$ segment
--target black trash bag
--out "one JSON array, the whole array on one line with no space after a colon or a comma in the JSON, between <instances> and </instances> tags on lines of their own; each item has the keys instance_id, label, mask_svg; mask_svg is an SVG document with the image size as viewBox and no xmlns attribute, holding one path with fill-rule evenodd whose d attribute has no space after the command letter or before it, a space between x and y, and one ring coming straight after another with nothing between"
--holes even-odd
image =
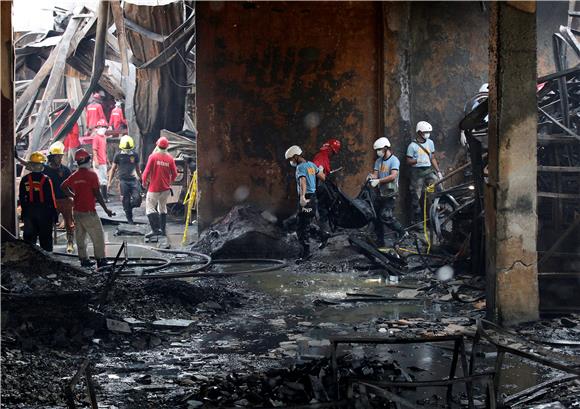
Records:
<instances>
[{"instance_id":1,"label":"black trash bag","mask_svg":"<svg viewBox=\"0 0 580 409\"><path fill-rule=\"evenodd\" d=\"M375 189L372 189L368 183L365 184L356 198L352 199L346 196L336 185L327 182L327 187L333 197L333 202L331 207L330 218L333 225L344 228L362 228L375 219L376 215L373 204L376 197Z\"/></svg>"}]
</instances>

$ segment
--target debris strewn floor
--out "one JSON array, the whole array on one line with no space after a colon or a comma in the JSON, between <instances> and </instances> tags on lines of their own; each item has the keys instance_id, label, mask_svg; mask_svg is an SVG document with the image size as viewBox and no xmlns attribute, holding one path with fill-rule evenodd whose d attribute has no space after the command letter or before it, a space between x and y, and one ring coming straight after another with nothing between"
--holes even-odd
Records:
<instances>
[{"instance_id":1,"label":"debris strewn floor","mask_svg":"<svg viewBox=\"0 0 580 409\"><path fill-rule=\"evenodd\" d=\"M3 244L3 290L22 297L40 292L56 294L81 292L84 298L76 301L85 308L71 311L70 325L62 322L50 332L38 331L40 311L25 308L19 313L6 306L17 301L3 295L2 370L3 403L8 407L48 408L63 404L63 389L86 357L91 363L99 407L155 407L159 408L234 407L266 407L307 405L335 399L330 357L332 336L380 336L401 339L464 334L469 356L470 340L476 331L476 320L484 317L483 280L447 268L417 269L411 257L406 275L385 277L382 270L348 244L348 237L340 233L310 261L274 272L217 279L203 278L153 280L117 279L106 301L95 310L91 297L99 293L107 273L88 273L61 263L57 258L47 263L44 253L12 243ZM341 345L338 350L341 379L354 377L377 381L446 379L452 361L453 343L405 345ZM508 355L503 365L500 390L506 397L562 374ZM517 327L522 337L572 341L580 337L580 323L576 315ZM544 388L537 401L547 403L556 399L568 408L578 403L578 381ZM445 407L446 388L400 391L400 396L422 407ZM492 368L497 353L487 344L477 355L481 368ZM378 396L354 388L351 392L374 407L385 403ZM466 406L468 398L464 384L454 387L453 405ZM485 388L475 386L475 406L485 406ZM83 380L74 389L78 403L87 399ZM576 355L575 345L547 345L565 349L569 354ZM348 385L341 381L338 392L344 397L349 393ZM10 263L25 256L29 263ZM464 376L460 367L456 376Z\"/></svg>"}]
</instances>

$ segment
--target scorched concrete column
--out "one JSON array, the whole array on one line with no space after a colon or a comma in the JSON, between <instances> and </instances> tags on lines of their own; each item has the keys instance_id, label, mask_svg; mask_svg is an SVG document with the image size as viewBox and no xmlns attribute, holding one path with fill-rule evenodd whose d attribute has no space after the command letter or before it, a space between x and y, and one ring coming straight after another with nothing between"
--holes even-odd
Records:
<instances>
[{"instance_id":1,"label":"scorched concrete column","mask_svg":"<svg viewBox=\"0 0 580 409\"><path fill-rule=\"evenodd\" d=\"M0 60L1 72L1 145L0 149L1 155L1 224L7 231L15 235L16 233L16 210L15 187L15 163L14 156L15 148L14 144L13 113L13 58L12 35L12 26L11 22L12 14L12 1L0 1L1 27L1 56ZM6 240L5 233L2 229L2 241Z\"/></svg>"},{"instance_id":2,"label":"scorched concrete column","mask_svg":"<svg viewBox=\"0 0 580 409\"><path fill-rule=\"evenodd\" d=\"M537 225L536 201L537 181L537 161L536 150L537 128L536 77L536 2L493 2L490 19L489 172L485 201L487 253L488 317L506 325L537 319L539 306L536 245Z\"/></svg>"}]
</instances>

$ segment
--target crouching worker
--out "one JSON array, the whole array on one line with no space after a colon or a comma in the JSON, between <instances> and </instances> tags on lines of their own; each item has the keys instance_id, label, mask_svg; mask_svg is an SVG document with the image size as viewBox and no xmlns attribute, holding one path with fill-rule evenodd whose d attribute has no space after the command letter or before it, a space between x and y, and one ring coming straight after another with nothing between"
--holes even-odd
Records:
<instances>
[{"instance_id":1,"label":"crouching worker","mask_svg":"<svg viewBox=\"0 0 580 409\"><path fill-rule=\"evenodd\" d=\"M408 235L408 234L394 215L395 204L398 191L398 177L400 165L399 159L392 153L390 141L385 137L381 137L375 141L373 148L376 152L378 158L375 162L373 172L369 175L371 187L379 189L375 205L376 218L374 222L377 239L377 247L385 247L385 226L393 230L397 233L397 240L399 241Z\"/></svg>"},{"instance_id":2,"label":"crouching worker","mask_svg":"<svg viewBox=\"0 0 580 409\"><path fill-rule=\"evenodd\" d=\"M99 179L96 173L91 167L91 156L85 149L79 149L75 154L75 159L79 168L73 174L62 183L61 187L67 196L73 197L74 205L73 204L74 212L76 239L80 262L82 267L90 267L94 264L88 259L86 237L88 234L93 244L94 252L94 256L97 261L97 266L102 267L106 265L104 231L99 217L96 211L95 204L97 200L109 217L113 216L115 213L108 209L104 199L100 190Z\"/></svg>"},{"instance_id":3,"label":"crouching worker","mask_svg":"<svg viewBox=\"0 0 580 409\"><path fill-rule=\"evenodd\" d=\"M310 225L315 218L317 211L316 184L316 179L324 180L324 175L313 162L307 161L302 155L302 149L295 145L286 150L285 157L291 166L296 168L295 174L299 201L298 206L298 218L297 234L301 249L300 257L298 261L304 261L311 257L309 239ZM320 237L321 241L329 239L326 236ZM322 231L321 235L325 235Z\"/></svg>"},{"instance_id":4,"label":"crouching worker","mask_svg":"<svg viewBox=\"0 0 580 409\"><path fill-rule=\"evenodd\" d=\"M121 151L114 156L113 165L109 174L108 181L109 189L111 186L113 177L118 168L119 172L120 190L122 198L122 204L127 220L129 224L134 224L133 217L133 208L137 208L141 206L141 173L139 167L139 156L134 150L134 142L132 137L128 135L124 135L120 140L119 146Z\"/></svg>"},{"instance_id":5,"label":"crouching worker","mask_svg":"<svg viewBox=\"0 0 580 409\"><path fill-rule=\"evenodd\" d=\"M325 181L319 181L317 189L318 212L319 218L319 224L323 234L329 238L331 230L330 221L330 215L333 198L329 186L326 184L331 182L329 178L332 172L330 158L334 155L338 154L341 148L341 142L336 139L330 139L322 145L319 151L314 157L312 161L319 169L324 172L325 177ZM328 239L322 241L320 248L322 248L326 246Z\"/></svg>"},{"instance_id":6,"label":"crouching worker","mask_svg":"<svg viewBox=\"0 0 580 409\"><path fill-rule=\"evenodd\" d=\"M24 241L34 244L39 241L42 248L50 253L53 249L52 228L57 215L56 210L56 201L54 195L54 191L51 179L42 173L44 169L44 164L47 158L40 152L33 152L26 166L31 172L27 175L23 176L20 182L19 189L19 199L21 207L21 216L24 224L23 231L23 237Z\"/></svg>"},{"instance_id":7,"label":"crouching worker","mask_svg":"<svg viewBox=\"0 0 580 409\"><path fill-rule=\"evenodd\" d=\"M73 207L73 202L72 198L66 196L61 187L62 182L68 178L71 174L70 168L62 164L65 148L63 142L56 141L49 147L48 164L44 169L43 173L51 179L53 185L57 208L57 212L62 214L66 231L67 241L67 246L66 250L70 255L74 250L74 230Z\"/></svg>"},{"instance_id":8,"label":"crouching worker","mask_svg":"<svg viewBox=\"0 0 580 409\"><path fill-rule=\"evenodd\" d=\"M148 185L148 189L146 197L146 213L151 227L151 231L145 235L145 238L155 240L157 236L166 234L167 203L171 190L171 186L177 175L177 171L174 158L167 151L169 144L168 138L160 137L156 143L157 147L155 151L149 157L145 168L142 175L142 181L144 185Z\"/></svg>"}]
</instances>

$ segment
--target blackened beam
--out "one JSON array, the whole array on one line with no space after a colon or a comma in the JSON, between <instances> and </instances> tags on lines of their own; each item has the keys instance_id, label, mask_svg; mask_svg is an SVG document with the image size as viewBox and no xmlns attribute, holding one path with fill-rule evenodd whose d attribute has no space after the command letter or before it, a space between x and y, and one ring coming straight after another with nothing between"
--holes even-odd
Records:
<instances>
[{"instance_id":1,"label":"blackened beam","mask_svg":"<svg viewBox=\"0 0 580 409\"><path fill-rule=\"evenodd\" d=\"M60 140L70 131L80 116L99 80L104 69L105 39L107 31L109 8L109 2L102 0L99 3L97 31L95 41L95 48L93 60L92 74L89 85L78 105L55 137L55 140Z\"/></svg>"},{"instance_id":2,"label":"blackened beam","mask_svg":"<svg viewBox=\"0 0 580 409\"><path fill-rule=\"evenodd\" d=\"M50 73L56 60L56 56L58 51L58 46L53 49L48 58L35 75L32 81L28 84L26 89L15 104L15 118L19 118L23 114L24 110L31 99L36 100L35 96ZM79 43L87 35L96 20L93 16L83 28L76 33L71 41L71 45L68 50L67 57L75 51ZM86 10L84 7L80 10Z\"/></svg>"},{"instance_id":3,"label":"blackened beam","mask_svg":"<svg viewBox=\"0 0 580 409\"><path fill-rule=\"evenodd\" d=\"M80 25L83 20L76 18L71 18L63 35L51 56L54 55L54 63L52 67L45 91L42 97L37 117L36 116L35 127L30 138L27 157L39 148L41 142L40 138L45 128L51 108L53 100L63 79L66 65L66 59L71 48L71 42Z\"/></svg>"}]
</instances>

